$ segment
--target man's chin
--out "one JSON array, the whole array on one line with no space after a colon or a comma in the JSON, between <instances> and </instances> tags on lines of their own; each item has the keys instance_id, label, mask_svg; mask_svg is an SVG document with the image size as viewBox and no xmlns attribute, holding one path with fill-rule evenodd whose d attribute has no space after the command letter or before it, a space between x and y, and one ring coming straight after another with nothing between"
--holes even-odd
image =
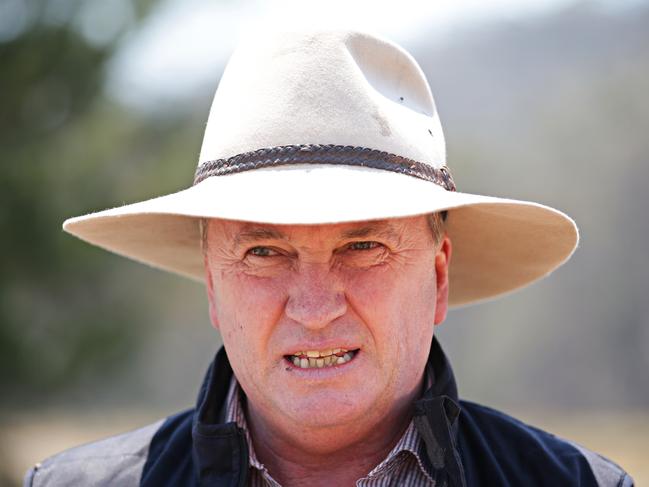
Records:
<instances>
[{"instance_id":1,"label":"man's chin","mask_svg":"<svg viewBox=\"0 0 649 487\"><path fill-rule=\"evenodd\" d=\"M309 397L285 395L282 409L292 424L300 430L330 430L343 427L348 428L355 428L370 421L376 412L373 407L376 403L376 398L369 394L361 394L359 390L346 392L336 391L322 391L310 394Z\"/></svg>"}]
</instances>

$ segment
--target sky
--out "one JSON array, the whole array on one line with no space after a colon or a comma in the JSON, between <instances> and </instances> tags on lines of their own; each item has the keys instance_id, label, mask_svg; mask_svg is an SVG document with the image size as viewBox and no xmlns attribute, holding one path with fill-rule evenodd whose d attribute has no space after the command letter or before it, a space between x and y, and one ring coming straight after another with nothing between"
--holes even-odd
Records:
<instances>
[{"instance_id":1,"label":"sky","mask_svg":"<svg viewBox=\"0 0 649 487\"><path fill-rule=\"evenodd\" d=\"M111 96L130 106L146 109L160 106L191 94L206 86L216 86L223 67L239 39L265 26L291 27L295 25L308 26L354 27L384 35L407 48L423 37L430 43L443 41L459 29L494 21L511 21L550 13L578 2L596 4L600 6L628 4L631 0L488 0L400 0L396 1L374 0L220 0L165 0L142 27L125 38L122 47L110 65L108 91ZM114 8L120 1L109 2Z\"/></svg>"}]
</instances>

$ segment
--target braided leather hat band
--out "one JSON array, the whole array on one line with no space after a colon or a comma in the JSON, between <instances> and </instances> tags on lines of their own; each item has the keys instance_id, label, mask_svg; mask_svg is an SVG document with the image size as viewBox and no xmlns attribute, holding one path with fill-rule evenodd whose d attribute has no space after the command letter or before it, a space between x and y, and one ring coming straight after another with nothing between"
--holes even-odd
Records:
<instances>
[{"instance_id":1,"label":"braided leather hat band","mask_svg":"<svg viewBox=\"0 0 649 487\"><path fill-rule=\"evenodd\" d=\"M337 145L305 144L303 145L290 145L265 148L236 155L229 158L207 161L200 164L195 174L194 185L210 177L237 173L260 168L299 164L325 164L367 167L404 174L428 181L438 185L449 191L456 191L455 185L447 166L438 168L400 156L377 150L363 147Z\"/></svg>"}]
</instances>

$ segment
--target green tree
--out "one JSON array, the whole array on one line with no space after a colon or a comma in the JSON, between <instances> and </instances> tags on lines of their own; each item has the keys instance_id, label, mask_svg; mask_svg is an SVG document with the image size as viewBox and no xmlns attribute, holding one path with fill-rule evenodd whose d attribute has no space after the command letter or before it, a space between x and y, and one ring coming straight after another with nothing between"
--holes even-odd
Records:
<instances>
[{"instance_id":1,"label":"green tree","mask_svg":"<svg viewBox=\"0 0 649 487\"><path fill-rule=\"evenodd\" d=\"M0 274L0 382L3 392L0 406L10 406L37 397L41 403L63 396L69 388L100 370L107 376L120 357L127 357L137 345L141 327L135 325L142 314L134 305L125 305L129 286L117 287L109 284L111 275L119 271L119 266L98 258L98 251L84 247L62 233L60 227L63 217L105 206L120 186L123 175L101 166L117 154L116 147L133 147L132 137L142 131L150 132L143 139L162 138L153 128L144 128L125 110L109 102L102 96L105 67L125 33L137 26L151 9L153 1L122 2L122 7L129 13L111 21L111 30L103 32L102 37L92 34L92 16L97 17L102 1L45 1L9 1L0 8L0 104L0 141L2 168L0 179L0 214L2 270Z\"/></svg>"}]
</instances>

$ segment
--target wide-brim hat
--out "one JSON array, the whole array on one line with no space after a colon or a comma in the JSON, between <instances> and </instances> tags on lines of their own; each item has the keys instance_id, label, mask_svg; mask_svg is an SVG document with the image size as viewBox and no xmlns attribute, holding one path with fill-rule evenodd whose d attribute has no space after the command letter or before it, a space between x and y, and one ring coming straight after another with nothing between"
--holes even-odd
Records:
<instances>
[{"instance_id":1,"label":"wide-brim hat","mask_svg":"<svg viewBox=\"0 0 649 487\"><path fill-rule=\"evenodd\" d=\"M577 246L578 234L573 220L560 211L538 203L458 192L447 164L444 137L429 85L418 64L406 51L389 41L363 32L337 31L262 33L243 42L229 60L214 97L193 186L176 193L67 220L62 228L79 238L126 257L198 280L204 280L200 219L215 218L276 224L323 224L403 217L449 210L445 227L453 246L450 273L450 305L459 305L489 298L517 289L546 275L567 260Z\"/></svg>"}]
</instances>

